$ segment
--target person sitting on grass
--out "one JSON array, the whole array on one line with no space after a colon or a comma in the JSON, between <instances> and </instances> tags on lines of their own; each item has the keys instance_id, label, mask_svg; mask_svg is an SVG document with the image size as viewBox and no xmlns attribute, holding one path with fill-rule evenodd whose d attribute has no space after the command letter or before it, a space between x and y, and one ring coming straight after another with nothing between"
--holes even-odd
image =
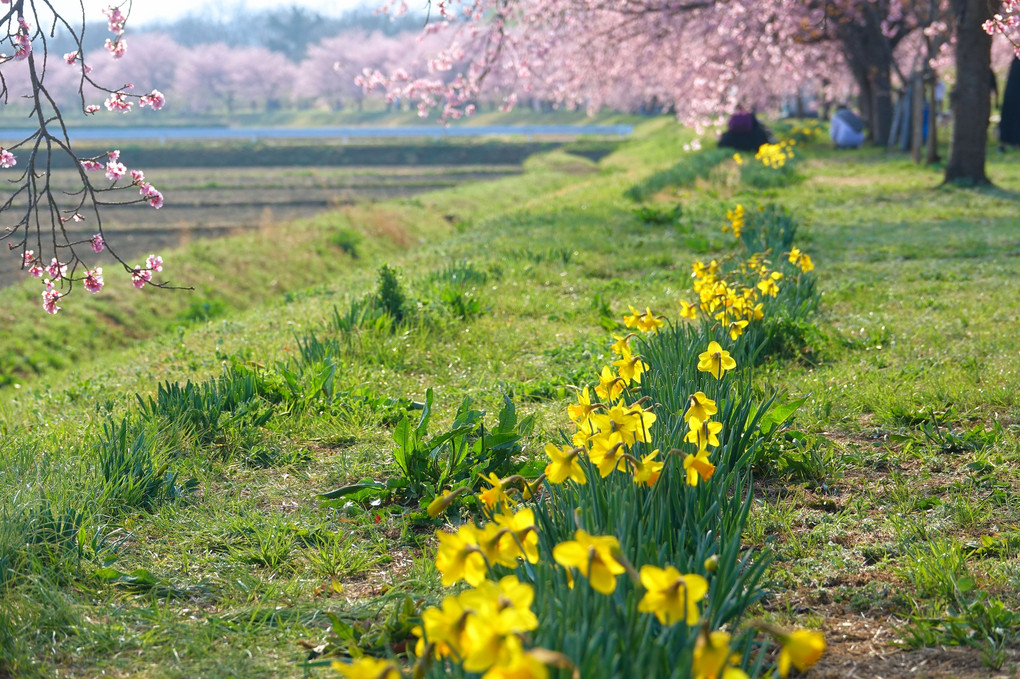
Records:
<instances>
[{"instance_id":1,"label":"person sitting on grass","mask_svg":"<svg viewBox=\"0 0 1020 679\"><path fill-rule=\"evenodd\" d=\"M769 130L759 122L753 112L749 112L738 107L736 112L729 118L727 130L719 139L718 148L732 148L736 150L755 153L764 144L777 142Z\"/></svg>"},{"instance_id":2,"label":"person sitting on grass","mask_svg":"<svg viewBox=\"0 0 1020 679\"><path fill-rule=\"evenodd\" d=\"M865 141L864 126L862 119L855 114L845 105L840 105L832 117L830 123L830 136L837 149L860 148Z\"/></svg>"}]
</instances>

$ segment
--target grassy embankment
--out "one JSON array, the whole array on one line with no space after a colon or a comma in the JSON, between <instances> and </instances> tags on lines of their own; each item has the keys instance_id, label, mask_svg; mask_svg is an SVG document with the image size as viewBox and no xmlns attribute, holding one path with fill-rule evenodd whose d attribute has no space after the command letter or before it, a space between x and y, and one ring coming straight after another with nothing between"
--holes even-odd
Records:
<instances>
[{"instance_id":1,"label":"grassy embankment","mask_svg":"<svg viewBox=\"0 0 1020 679\"><path fill-rule=\"evenodd\" d=\"M1016 195L1005 191L933 190L938 174L871 151L834 154L819 147L799 149L802 180L759 191L745 185L733 160L681 152L682 137L663 121L598 165L559 153L533 161L525 175L381 205L355 207L308 222L218 242L196 243L174 257L174 278L219 295L218 318L204 322L195 295L114 290L95 300L76 297L56 320L40 316L36 287L6 290L7 342L37 349L35 362L61 364L2 392L0 558L3 570L0 668L17 677L38 674L177 676L301 676L305 647L329 641L329 612L348 622L373 619L407 597L435 600L438 581L422 522L398 504L322 508L313 494L365 478L392 478L393 397L422 401L427 387L435 387L436 431L441 431L466 395L493 416L506 390L538 422L524 449L533 454L564 425L565 385L588 381L609 352L604 318L618 319L631 303L676 317L679 298L689 299L689 264L728 252L731 241L718 230L727 207L777 201L804 221L797 243L815 259L824 304L817 324L796 329L786 357L759 370L760 388L807 398L786 445L759 469L760 493L745 540L776 550L761 615L785 624L806 622L826 630L831 650L818 673L845 677L855 666L883 676L907 675L921 663L934 676L987 676L989 666L1014 667L1020 574L1017 490L1020 342L1010 285L1017 275ZM177 476L148 475L148 493L126 488L99 463L116 458L116 439L102 434L105 422L141 417L133 394L152 395L159 380L205 380L229 366L297 366L307 332L326 339L334 305L342 312L376 288L376 270L383 260L400 269L410 320L397 330L367 324L343 347L329 400L284 401L259 428L233 411L219 421L172 426L156 416L139 426L147 455ZM1020 186L1020 165L995 157L991 175L1004 186ZM649 185L657 206L639 215L625 190ZM678 200L684 208L678 219L668 213Z\"/></svg>"}]
</instances>

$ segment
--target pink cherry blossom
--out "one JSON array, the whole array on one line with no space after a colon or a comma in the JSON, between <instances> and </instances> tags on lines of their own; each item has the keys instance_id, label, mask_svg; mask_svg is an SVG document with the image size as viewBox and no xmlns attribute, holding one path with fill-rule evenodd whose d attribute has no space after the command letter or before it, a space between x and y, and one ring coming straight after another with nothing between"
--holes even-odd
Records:
<instances>
[{"instance_id":1,"label":"pink cherry blossom","mask_svg":"<svg viewBox=\"0 0 1020 679\"><path fill-rule=\"evenodd\" d=\"M24 252L23 259L25 264L30 264L34 260L35 256L34 250L27 250Z\"/></svg>"},{"instance_id":2,"label":"pink cherry blossom","mask_svg":"<svg viewBox=\"0 0 1020 679\"><path fill-rule=\"evenodd\" d=\"M113 42L108 38L106 39L104 47L111 55L114 59L118 59L122 58L126 50L127 44L125 38L122 37Z\"/></svg>"},{"instance_id":3,"label":"pink cherry blossom","mask_svg":"<svg viewBox=\"0 0 1020 679\"><path fill-rule=\"evenodd\" d=\"M152 207L159 209L163 206L164 202L163 196L157 189L147 182L142 182L140 186L139 194L146 198Z\"/></svg>"},{"instance_id":4,"label":"pink cherry blossom","mask_svg":"<svg viewBox=\"0 0 1020 679\"><path fill-rule=\"evenodd\" d=\"M130 174L132 179L132 183L137 184L144 183L144 172L141 170L131 170Z\"/></svg>"},{"instance_id":5,"label":"pink cherry blossom","mask_svg":"<svg viewBox=\"0 0 1020 679\"><path fill-rule=\"evenodd\" d=\"M46 281L46 290L42 293L43 301L43 307L46 312L52 315L56 314L62 307L57 306L57 301L64 295L60 291L55 289L50 281Z\"/></svg>"},{"instance_id":6,"label":"pink cherry blossom","mask_svg":"<svg viewBox=\"0 0 1020 679\"><path fill-rule=\"evenodd\" d=\"M106 174L107 178L113 181L119 180L122 177L127 173L127 168L122 163L112 160L110 160L106 165Z\"/></svg>"},{"instance_id":7,"label":"pink cherry blossom","mask_svg":"<svg viewBox=\"0 0 1020 679\"><path fill-rule=\"evenodd\" d=\"M129 101L124 93L118 92L110 95L104 103L108 111L118 111L122 113L126 113L130 111L133 105L133 102Z\"/></svg>"},{"instance_id":8,"label":"pink cherry blossom","mask_svg":"<svg viewBox=\"0 0 1020 679\"><path fill-rule=\"evenodd\" d=\"M84 169L88 171L93 171L100 170L104 168L103 164L97 161L89 159L81 160L81 164Z\"/></svg>"},{"instance_id":9,"label":"pink cherry blossom","mask_svg":"<svg viewBox=\"0 0 1020 679\"><path fill-rule=\"evenodd\" d=\"M126 17L118 7L109 6L103 10L103 14L108 17L108 27L109 31L117 35L123 34L125 27Z\"/></svg>"},{"instance_id":10,"label":"pink cherry blossom","mask_svg":"<svg viewBox=\"0 0 1020 679\"><path fill-rule=\"evenodd\" d=\"M161 256L150 254L146 261L147 267L157 272L161 272L163 269L163 260Z\"/></svg>"},{"instance_id":11,"label":"pink cherry blossom","mask_svg":"<svg viewBox=\"0 0 1020 679\"><path fill-rule=\"evenodd\" d=\"M0 167L5 168L10 168L16 166L16 157L9 150L0 147Z\"/></svg>"},{"instance_id":12,"label":"pink cherry blossom","mask_svg":"<svg viewBox=\"0 0 1020 679\"><path fill-rule=\"evenodd\" d=\"M157 90L153 90L149 95L143 95L139 101L139 107L151 106L153 110L160 110L165 106L166 100L164 95Z\"/></svg>"},{"instance_id":13,"label":"pink cherry blossom","mask_svg":"<svg viewBox=\"0 0 1020 679\"><path fill-rule=\"evenodd\" d=\"M54 279L60 279L66 277L67 267L66 263L59 262L56 258L52 258L51 263L46 268L47 273Z\"/></svg>"},{"instance_id":14,"label":"pink cherry blossom","mask_svg":"<svg viewBox=\"0 0 1020 679\"><path fill-rule=\"evenodd\" d=\"M136 266L132 274L132 283L135 288L141 289L152 279L152 274L150 270L141 268L140 266Z\"/></svg>"},{"instance_id":15,"label":"pink cherry blossom","mask_svg":"<svg viewBox=\"0 0 1020 679\"><path fill-rule=\"evenodd\" d=\"M32 46L30 34L31 30L29 24L22 18L18 18L19 28L18 32L14 37L15 48L14 59L19 61L27 59L32 50Z\"/></svg>"},{"instance_id":16,"label":"pink cherry blossom","mask_svg":"<svg viewBox=\"0 0 1020 679\"><path fill-rule=\"evenodd\" d=\"M87 271L83 280L83 284L86 290L94 294L99 292L103 287L105 283L103 276L103 271L100 266L95 269Z\"/></svg>"},{"instance_id":17,"label":"pink cherry blossom","mask_svg":"<svg viewBox=\"0 0 1020 679\"><path fill-rule=\"evenodd\" d=\"M99 111L100 107L98 105L92 104L85 107L85 113L92 114Z\"/></svg>"},{"instance_id":18,"label":"pink cherry blossom","mask_svg":"<svg viewBox=\"0 0 1020 679\"><path fill-rule=\"evenodd\" d=\"M44 274L44 270L39 264L35 264L29 268L28 272L32 277L39 278Z\"/></svg>"},{"instance_id":19,"label":"pink cherry blossom","mask_svg":"<svg viewBox=\"0 0 1020 679\"><path fill-rule=\"evenodd\" d=\"M92 236L90 243L91 249L96 253L102 252L105 246L105 242L101 234L97 233Z\"/></svg>"}]
</instances>

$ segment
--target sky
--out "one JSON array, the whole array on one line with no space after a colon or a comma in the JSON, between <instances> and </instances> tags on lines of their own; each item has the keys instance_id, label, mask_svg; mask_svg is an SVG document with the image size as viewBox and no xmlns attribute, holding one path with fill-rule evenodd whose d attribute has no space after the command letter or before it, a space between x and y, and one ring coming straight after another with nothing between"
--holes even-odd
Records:
<instances>
[{"instance_id":1,"label":"sky","mask_svg":"<svg viewBox=\"0 0 1020 679\"><path fill-rule=\"evenodd\" d=\"M327 16L337 16L348 10L363 6L375 7L383 3L379 0L243 0L220 2L213 0L133 0L130 18L128 24L129 32L132 26L139 28L147 24L178 19L189 14L198 14L212 7L219 7L218 12L227 13L245 9L258 10L277 8L286 8L294 5L316 11ZM83 0L88 19L103 20L102 10L108 6L120 4L117 0ZM79 0L52 0L52 4L60 11L66 10L70 16L80 16Z\"/></svg>"}]
</instances>

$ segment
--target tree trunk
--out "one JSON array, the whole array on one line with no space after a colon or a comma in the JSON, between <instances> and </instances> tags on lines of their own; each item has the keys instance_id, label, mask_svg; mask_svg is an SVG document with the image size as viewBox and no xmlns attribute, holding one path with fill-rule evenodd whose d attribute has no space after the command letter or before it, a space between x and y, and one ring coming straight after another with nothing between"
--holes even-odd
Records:
<instances>
[{"instance_id":1,"label":"tree trunk","mask_svg":"<svg viewBox=\"0 0 1020 679\"><path fill-rule=\"evenodd\" d=\"M926 72L927 76L926 81L928 88L928 135L926 149L925 163L930 165L936 163L940 160L938 153L937 131L938 125L938 114L936 107L935 85L937 81L934 72L929 67Z\"/></svg>"},{"instance_id":2,"label":"tree trunk","mask_svg":"<svg viewBox=\"0 0 1020 679\"><path fill-rule=\"evenodd\" d=\"M990 60L991 38L982 28L982 23L991 18L990 4L985 0L953 0L952 4L957 17L956 69L957 81L951 100L953 115L953 127L950 154L945 173L945 182L958 182L976 185L989 183L985 170L991 92L990 77Z\"/></svg>"},{"instance_id":3,"label":"tree trunk","mask_svg":"<svg viewBox=\"0 0 1020 679\"><path fill-rule=\"evenodd\" d=\"M874 139L879 145L887 145L891 129L894 110L892 94L891 77L891 61L885 62L876 56L876 63L881 62L881 67L876 66L872 71L871 78L872 82L871 91L873 111Z\"/></svg>"}]
</instances>

